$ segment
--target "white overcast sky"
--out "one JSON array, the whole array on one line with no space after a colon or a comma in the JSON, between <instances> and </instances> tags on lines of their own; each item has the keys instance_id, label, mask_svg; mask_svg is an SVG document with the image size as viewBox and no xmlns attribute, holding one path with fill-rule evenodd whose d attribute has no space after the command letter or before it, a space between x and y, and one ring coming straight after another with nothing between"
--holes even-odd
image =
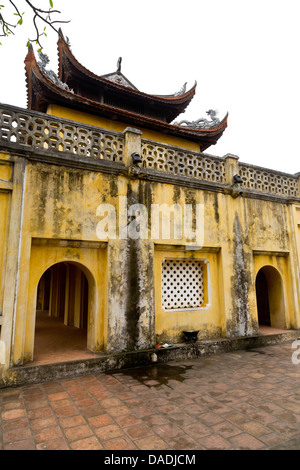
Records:
<instances>
[{"instance_id":1,"label":"white overcast sky","mask_svg":"<svg viewBox=\"0 0 300 470\"><path fill-rule=\"evenodd\" d=\"M211 147L205 152L219 156L230 153L238 156L241 161L289 173L300 172L299 112L300 104L300 0L153 0L149 1L137 0L54 0L54 7L61 11L60 19L71 19L70 23L62 26L64 34L69 37L73 54L82 65L99 75L116 71L118 58L122 56L122 73L141 91L152 94L171 94L179 90L186 81L190 86L197 80L196 95L182 117L191 120L206 117L206 111L211 108L218 110L220 119L229 111L228 126L217 145ZM25 24L16 31L16 36L2 39L0 50L0 102L23 107L27 107L26 96L24 62L27 38L35 36L30 19L30 11L26 10ZM43 40L44 52L50 56L50 68L57 72L57 36L47 28L48 37ZM48 0L35 0L39 6L48 5ZM24 0L15 0L16 5L24 5ZM7 4L8 0L1 0L1 4Z\"/></svg>"}]
</instances>

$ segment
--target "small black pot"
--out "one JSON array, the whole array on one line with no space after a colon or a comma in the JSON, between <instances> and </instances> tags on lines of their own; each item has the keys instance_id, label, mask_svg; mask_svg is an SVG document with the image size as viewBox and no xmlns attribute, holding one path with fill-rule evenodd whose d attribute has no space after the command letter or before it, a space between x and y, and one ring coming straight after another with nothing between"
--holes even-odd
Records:
<instances>
[{"instance_id":1,"label":"small black pot","mask_svg":"<svg viewBox=\"0 0 300 470\"><path fill-rule=\"evenodd\" d=\"M188 331L183 331L183 333L185 337L185 341L188 342L196 342L198 338L198 336L199 330L186 330Z\"/></svg>"}]
</instances>

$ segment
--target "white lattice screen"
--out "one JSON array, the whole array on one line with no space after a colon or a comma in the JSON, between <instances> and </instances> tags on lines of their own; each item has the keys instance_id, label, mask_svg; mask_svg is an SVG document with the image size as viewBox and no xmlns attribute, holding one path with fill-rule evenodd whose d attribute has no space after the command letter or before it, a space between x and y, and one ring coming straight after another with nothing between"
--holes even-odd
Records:
<instances>
[{"instance_id":1,"label":"white lattice screen","mask_svg":"<svg viewBox=\"0 0 300 470\"><path fill-rule=\"evenodd\" d=\"M189 309L199 308L204 302L203 269L202 261L181 259L176 260L170 259L162 261L162 305L166 310Z\"/></svg>"}]
</instances>

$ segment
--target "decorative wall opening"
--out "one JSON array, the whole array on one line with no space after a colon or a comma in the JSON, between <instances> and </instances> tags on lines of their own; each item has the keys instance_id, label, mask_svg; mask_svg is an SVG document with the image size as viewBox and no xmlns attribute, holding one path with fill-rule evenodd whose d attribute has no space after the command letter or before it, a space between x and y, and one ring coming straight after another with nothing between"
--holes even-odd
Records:
<instances>
[{"instance_id":1,"label":"decorative wall opening","mask_svg":"<svg viewBox=\"0 0 300 470\"><path fill-rule=\"evenodd\" d=\"M88 297L89 289L87 278L78 265L68 262L61 262L49 268L42 276L39 282L37 290L36 316L34 360L45 362L58 362L66 360L80 358L82 351L87 352Z\"/></svg>"},{"instance_id":2,"label":"decorative wall opening","mask_svg":"<svg viewBox=\"0 0 300 470\"><path fill-rule=\"evenodd\" d=\"M256 277L256 291L257 305L258 321L260 326L270 326L275 328L286 329L286 320L285 309L284 294L282 278L278 270L271 266L265 266L259 270Z\"/></svg>"},{"instance_id":3,"label":"decorative wall opening","mask_svg":"<svg viewBox=\"0 0 300 470\"><path fill-rule=\"evenodd\" d=\"M162 305L165 310L186 310L197 309L203 307L205 303L204 284L204 269L203 262L198 260L176 259L165 259L162 263Z\"/></svg>"}]
</instances>

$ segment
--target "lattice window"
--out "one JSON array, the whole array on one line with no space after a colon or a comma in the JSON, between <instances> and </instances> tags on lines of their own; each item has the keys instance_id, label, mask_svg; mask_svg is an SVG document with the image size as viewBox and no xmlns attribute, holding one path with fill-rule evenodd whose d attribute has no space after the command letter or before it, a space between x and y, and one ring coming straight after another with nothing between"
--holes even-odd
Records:
<instances>
[{"instance_id":1,"label":"lattice window","mask_svg":"<svg viewBox=\"0 0 300 470\"><path fill-rule=\"evenodd\" d=\"M200 308L204 303L203 263L197 260L177 259L167 259L162 262L162 306L167 310L187 309L187 310Z\"/></svg>"}]
</instances>

